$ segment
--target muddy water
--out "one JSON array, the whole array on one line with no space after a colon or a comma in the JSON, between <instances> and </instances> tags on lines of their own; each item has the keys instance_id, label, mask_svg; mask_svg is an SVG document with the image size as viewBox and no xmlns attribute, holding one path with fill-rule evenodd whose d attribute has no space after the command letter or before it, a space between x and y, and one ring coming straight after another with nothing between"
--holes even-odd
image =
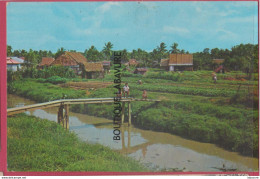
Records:
<instances>
[{"instance_id":1,"label":"muddy water","mask_svg":"<svg viewBox=\"0 0 260 179\"><path fill-rule=\"evenodd\" d=\"M121 127L121 140L117 142L113 141L113 124L111 120L70 112L70 130L74 132L84 141L91 143L97 143L101 144L139 161L148 167L155 171L165 169L169 171L176 169L184 171L221 171L220 168L233 169L237 169L237 171L258 171L258 159L249 157L242 156L237 153L227 151L213 144L203 143L185 139L175 135L161 132L157 132L139 129L133 126L129 127L126 125ZM26 113L32 115L42 118L46 118L52 121L57 121L57 108L50 108L52 109L36 110L28 112ZM22 106L35 103L33 101L13 95L8 95L8 107Z\"/></svg>"}]
</instances>

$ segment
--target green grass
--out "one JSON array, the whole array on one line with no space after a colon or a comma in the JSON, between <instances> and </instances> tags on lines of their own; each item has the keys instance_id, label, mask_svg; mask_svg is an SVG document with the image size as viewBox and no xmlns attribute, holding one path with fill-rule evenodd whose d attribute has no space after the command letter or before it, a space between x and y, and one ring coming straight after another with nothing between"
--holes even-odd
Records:
<instances>
[{"instance_id":1,"label":"green grass","mask_svg":"<svg viewBox=\"0 0 260 179\"><path fill-rule=\"evenodd\" d=\"M222 147L232 151L236 151L241 153L241 154L258 157L258 110L251 105L245 105L243 100L239 99L235 102L230 103L234 97L238 96L245 97L248 93L248 86L249 84L251 93L256 81L230 81L224 80L225 75L235 78L238 74L243 77L244 73L234 73L220 74L217 85L212 84L211 73L207 71L199 72L185 72L180 74L183 81L174 81L166 79L152 78L145 76L126 74L130 77L123 77L122 82L128 82L130 86L130 97L141 98L142 90L148 90L148 97L151 99L162 99L168 101L163 101L157 104L148 102L132 102L132 111L133 123L141 128L157 131L163 131L182 136L187 138L204 142L214 143ZM113 106L105 104L100 105L83 105L75 106L71 109L77 112L113 119ZM111 86L104 89L98 89L92 92L88 97L112 97L114 91ZM138 85L137 81L142 78L144 85ZM249 97L249 103L253 103L253 99ZM239 85L241 85L239 93L237 91ZM104 79L107 80L111 78L111 76ZM127 111L125 115L127 118Z\"/></svg>"},{"instance_id":2,"label":"green grass","mask_svg":"<svg viewBox=\"0 0 260 179\"><path fill-rule=\"evenodd\" d=\"M56 123L47 120L34 117L23 114L19 114L19 115L8 117L8 145L7 147L8 171L110 171L121 172L136 171L134 172L143 171L148 171L144 167L137 162L131 159L100 145L94 144L88 144L80 141L76 135L66 130Z\"/></svg>"},{"instance_id":3,"label":"green grass","mask_svg":"<svg viewBox=\"0 0 260 179\"><path fill-rule=\"evenodd\" d=\"M62 99L65 95L67 99L80 98L86 97L85 96L85 91L81 90L76 90L68 88L63 88L56 85L54 85L50 83L41 83L34 79L24 79L22 80L16 81L9 83L8 84L8 93L12 94L16 94L23 97L33 100L37 102L43 102L52 101L58 99Z\"/></svg>"},{"instance_id":4,"label":"green grass","mask_svg":"<svg viewBox=\"0 0 260 179\"><path fill-rule=\"evenodd\" d=\"M141 128L167 132L200 141L214 143L232 151L236 151L246 155L251 155L258 156L258 105L258 97L253 94L253 90L257 88L258 81L254 80L246 81L235 81L225 80L226 76L235 79L244 78L245 74L241 72L232 72L224 74L218 74L218 80L216 85L212 83L211 71L205 71L185 72L181 73L163 72L159 70L151 70L145 76L137 75L126 72L123 73L122 82L128 82L130 87L130 97L142 98L142 90L148 90L148 99L156 99L167 100L158 104L147 102L132 102L132 111L133 123ZM38 98L45 100L49 98L44 98L48 93L52 96L57 96L56 91L69 90L72 98L76 97L79 92L84 97L83 92L75 90L62 88L48 83L42 84L32 81L31 82L24 85L18 82L19 86L15 85L16 89L15 93L34 100ZM70 109L75 112L83 113L113 119L113 105L102 104L100 105L92 104L90 105L72 105ZM87 97L91 98L106 97L113 97L116 91L112 85L105 88L97 89L92 91ZM38 93L34 95L30 95L31 83L43 88L47 91L43 95L39 97L39 91L42 89L34 88L32 93ZM113 70L103 79L92 79L87 81L114 81ZM140 78L143 82L143 85L138 85L137 82ZM57 90L52 91L51 88L57 88ZM240 88L239 92L236 91ZM127 111L125 115L127 117Z\"/></svg>"}]
</instances>

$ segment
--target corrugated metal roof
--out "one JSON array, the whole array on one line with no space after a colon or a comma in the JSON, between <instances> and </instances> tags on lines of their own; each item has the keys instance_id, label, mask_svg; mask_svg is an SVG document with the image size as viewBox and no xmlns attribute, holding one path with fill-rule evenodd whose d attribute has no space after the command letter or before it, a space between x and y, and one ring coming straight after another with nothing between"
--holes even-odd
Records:
<instances>
[{"instance_id":1,"label":"corrugated metal roof","mask_svg":"<svg viewBox=\"0 0 260 179\"><path fill-rule=\"evenodd\" d=\"M24 56L23 58L13 57L8 57L18 62L23 63L24 63L24 58L23 60Z\"/></svg>"},{"instance_id":2,"label":"corrugated metal roof","mask_svg":"<svg viewBox=\"0 0 260 179\"><path fill-rule=\"evenodd\" d=\"M21 63L13 59L9 58L7 58L7 63L8 65L12 65L17 64L15 65L20 64L21 64Z\"/></svg>"}]
</instances>

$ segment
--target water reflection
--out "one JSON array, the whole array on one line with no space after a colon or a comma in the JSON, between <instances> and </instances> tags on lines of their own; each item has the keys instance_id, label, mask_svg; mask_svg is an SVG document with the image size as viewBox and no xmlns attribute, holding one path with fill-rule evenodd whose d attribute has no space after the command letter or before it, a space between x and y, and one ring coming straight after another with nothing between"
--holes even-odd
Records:
<instances>
[{"instance_id":1,"label":"water reflection","mask_svg":"<svg viewBox=\"0 0 260 179\"><path fill-rule=\"evenodd\" d=\"M112 121L106 119L70 112L70 130L76 133L81 140L91 143L96 143L101 144L117 151L122 154L127 155L141 162L154 170L161 169L180 169L186 171L219 171L224 166L230 169L236 169L239 171L258 171L258 159L239 155L238 153L227 151L212 144L199 142L187 139L167 133L139 129L133 126L128 127L126 123L126 125L121 126L121 140L117 141L113 141L113 125ZM38 109L25 113L57 122L57 108L51 108L42 110ZM19 106L32 104L35 102L13 95L8 95L8 106Z\"/></svg>"}]
</instances>

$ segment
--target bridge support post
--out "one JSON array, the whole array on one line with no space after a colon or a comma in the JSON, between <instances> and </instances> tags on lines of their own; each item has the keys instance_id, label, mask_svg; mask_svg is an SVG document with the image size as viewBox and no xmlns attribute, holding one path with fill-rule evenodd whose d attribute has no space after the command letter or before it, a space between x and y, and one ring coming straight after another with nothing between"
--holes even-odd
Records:
<instances>
[{"instance_id":1,"label":"bridge support post","mask_svg":"<svg viewBox=\"0 0 260 179\"><path fill-rule=\"evenodd\" d=\"M69 106L67 103L65 106L65 113L64 118L65 126L62 127L66 127L64 128L68 130L69 128Z\"/></svg>"},{"instance_id":2,"label":"bridge support post","mask_svg":"<svg viewBox=\"0 0 260 179\"><path fill-rule=\"evenodd\" d=\"M124 133L125 135L124 126L121 127L122 143L122 149L124 153L125 147L125 137Z\"/></svg>"},{"instance_id":3,"label":"bridge support post","mask_svg":"<svg viewBox=\"0 0 260 179\"><path fill-rule=\"evenodd\" d=\"M122 125L124 123L124 119L125 107L125 102L122 102L122 107L121 120Z\"/></svg>"},{"instance_id":4,"label":"bridge support post","mask_svg":"<svg viewBox=\"0 0 260 179\"><path fill-rule=\"evenodd\" d=\"M128 145L127 145L129 149L131 146L131 127L128 127Z\"/></svg>"},{"instance_id":5,"label":"bridge support post","mask_svg":"<svg viewBox=\"0 0 260 179\"><path fill-rule=\"evenodd\" d=\"M63 110L64 106L65 105L61 104L58 110L58 114L57 119L58 124L64 123L63 122Z\"/></svg>"},{"instance_id":6,"label":"bridge support post","mask_svg":"<svg viewBox=\"0 0 260 179\"><path fill-rule=\"evenodd\" d=\"M61 104L58 110L58 115L57 119L58 117L57 121L58 119L58 124L62 125L65 129L69 129L69 105L67 105Z\"/></svg>"},{"instance_id":7,"label":"bridge support post","mask_svg":"<svg viewBox=\"0 0 260 179\"><path fill-rule=\"evenodd\" d=\"M128 124L130 127L131 123L131 104L132 103L128 102Z\"/></svg>"}]
</instances>

